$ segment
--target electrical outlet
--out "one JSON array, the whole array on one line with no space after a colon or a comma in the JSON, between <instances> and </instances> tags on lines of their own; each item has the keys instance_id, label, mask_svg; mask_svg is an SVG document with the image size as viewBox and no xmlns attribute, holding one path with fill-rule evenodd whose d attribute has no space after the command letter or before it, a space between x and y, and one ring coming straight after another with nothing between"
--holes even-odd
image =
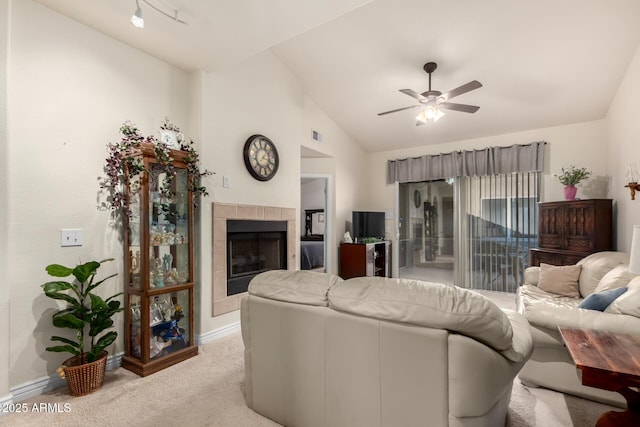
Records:
<instances>
[{"instance_id":1,"label":"electrical outlet","mask_svg":"<svg viewBox=\"0 0 640 427\"><path fill-rule=\"evenodd\" d=\"M75 246L82 246L82 229L61 229L61 243L60 243L62 247Z\"/></svg>"},{"instance_id":2,"label":"electrical outlet","mask_svg":"<svg viewBox=\"0 0 640 427\"><path fill-rule=\"evenodd\" d=\"M223 188L231 188L231 177L229 176L223 176Z\"/></svg>"}]
</instances>

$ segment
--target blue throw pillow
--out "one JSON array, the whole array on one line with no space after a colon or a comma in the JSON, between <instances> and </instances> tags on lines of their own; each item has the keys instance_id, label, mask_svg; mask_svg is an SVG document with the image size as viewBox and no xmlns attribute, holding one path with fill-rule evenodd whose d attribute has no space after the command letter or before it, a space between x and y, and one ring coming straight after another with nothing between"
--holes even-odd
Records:
<instances>
[{"instance_id":1,"label":"blue throw pillow","mask_svg":"<svg viewBox=\"0 0 640 427\"><path fill-rule=\"evenodd\" d=\"M625 286L621 288L617 288L592 294L588 296L578 305L578 308L588 309L592 310L603 311L617 298L628 290Z\"/></svg>"}]
</instances>

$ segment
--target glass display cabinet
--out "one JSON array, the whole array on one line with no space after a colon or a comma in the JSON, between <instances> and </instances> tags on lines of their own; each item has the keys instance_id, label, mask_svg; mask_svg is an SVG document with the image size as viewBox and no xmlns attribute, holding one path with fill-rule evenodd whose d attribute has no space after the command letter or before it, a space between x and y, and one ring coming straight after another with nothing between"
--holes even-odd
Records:
<instances>
[{"instance_id":1,"label":"glass display cabinet","mask_svg":"<svg viewBox=\"0 0 640 427\"><path fill-rule=\"evenodd\" d=\"M185 151L171 150L172 161L166 165L157 162L153 144L143 143L139 151L134 154L140 157L145 172L130 175L127 181L126 195L129 214L125 216L125 353L121 366L142 376L151 374L197 354L198 348L194 342L194 298L193 199L188 180L187 167L183 159L189 154Z\"/></svg>"}]
</instances>

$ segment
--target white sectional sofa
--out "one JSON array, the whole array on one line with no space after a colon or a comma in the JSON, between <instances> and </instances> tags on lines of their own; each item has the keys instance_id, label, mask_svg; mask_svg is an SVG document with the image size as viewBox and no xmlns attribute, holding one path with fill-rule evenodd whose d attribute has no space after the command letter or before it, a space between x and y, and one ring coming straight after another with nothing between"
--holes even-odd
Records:
<instances>
[{"instance_id":1,"label":"white sectional sofa","mask_svg":"<svg viewBox=\"0 0 640 427\"><path fill-rule=\"evenodd\" d=\"M565 347L558 330L559 326L604 330L619 333L640 334L640 277L628 272L629 255L621 252L598 252L583 259L576 265L580 266L577 287L577 297L569 297L541 289L539 282L541 267L530 267L524 271L524 283L519 289L517 299L518 312L524 315L530 323L534 346L533 354L518 375L519 379L525 384L532 386L541 386L563 392L618 406L625 406L626 402L620 394L582 385L572 359ZM628 287L627 291L616 299L603 311L579 308L580 303L588 296L620 287Z\"/></svg>"},{"instance_id":2,"label":"white sectional sofa","mask_svg":"<svg viewBox=\"0 0 640 427\"><path fill-rule=\"evenodd\" d=\"M277 271L265 272L253 279L241 305L242 334L245 347L246 399L248 407L285 426L373 427L378 426L504 426L514 378L530 355L532 344L529 327L524 317L513 311L503 311L483 296L467 290L435 283L381 278L356 278L345 281L336 276L306 271Z\"/></svg>"}]
</instances>

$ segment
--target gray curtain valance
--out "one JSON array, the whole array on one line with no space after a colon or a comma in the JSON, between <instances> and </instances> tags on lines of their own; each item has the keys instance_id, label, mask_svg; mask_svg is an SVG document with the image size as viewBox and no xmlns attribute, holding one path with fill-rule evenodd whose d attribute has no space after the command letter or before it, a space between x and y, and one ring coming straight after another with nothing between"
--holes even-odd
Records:
<instances>
[{"instance_id":1,"label":"gray curtain valance","mask_svg":"<svg viewBox=\"0 0 640 427\"><path fill-rule=\"evenodd\" d=\"M388 160L387 181L388 185L395 182L401 183L426 181L467 176L482 176L524 172L544 171L544 153L546 142L541 141L523 145L514 145L506 147L488 147L483 149L456 151L449 153L393 160Z\"/></svg>"}]
</instances>

